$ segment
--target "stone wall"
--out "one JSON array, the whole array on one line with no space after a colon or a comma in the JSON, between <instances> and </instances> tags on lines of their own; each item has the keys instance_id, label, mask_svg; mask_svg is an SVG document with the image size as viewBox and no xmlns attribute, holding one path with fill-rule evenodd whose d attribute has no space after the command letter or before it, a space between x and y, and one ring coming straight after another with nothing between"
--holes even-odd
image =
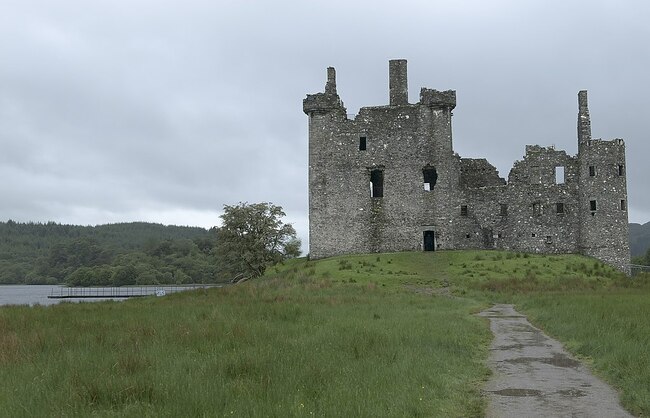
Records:
<instances>
[{"instance_id":1,"label":"stone wall","mask_svg":"<svg viewBox=\"0 0 650 418\"><path fill-rule=\"evenodd\" d=\"M494 248L543 253L581 253L596 257L623 270L629 263L629 246L627 242L627 202L625 176L625 149L622 140L606 141L592 140L586 92L580 92L578 125L579 153L574 157L551 147L527 146L523 160L515 162L506 182L486 159L461 158L452 150L451 113L456 104L456 92L422 88L418 104L409 104L405 59L389 62L389 105L361 108L357 116L350 120L336 89L335 69L328 68L325 92L307 96L303 103L303 110L309 117L310 256L314 259L342 254L418 250Z\"/></svg>"}]
</instances>

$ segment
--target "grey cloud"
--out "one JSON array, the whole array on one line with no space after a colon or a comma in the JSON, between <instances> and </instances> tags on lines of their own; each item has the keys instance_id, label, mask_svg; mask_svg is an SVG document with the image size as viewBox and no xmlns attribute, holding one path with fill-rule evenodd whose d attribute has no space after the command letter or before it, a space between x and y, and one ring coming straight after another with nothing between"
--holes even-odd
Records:
<instances>
[{"instance_id":1,"label":"grey cloud","mask_svg":"<svg viewBox=\"0 0 650 418\"><path fill-rule=\"evenodd\" d=\"M0 27L0 172L5 180L0 185L0 219L45 221L83 216L82 222L96 223L137 220L160 221L164 213L192 211L216 218L223 205L246 201L272 201L283 206L306 238L307 190L307 119L300 106L305 94L323 91L326 66L336 66L339 91L351 114L362 106L386 104L388 100L387 61L392 58L409 59L410 100L416 102L420 87L458 90L458 103L454 118L454 147L462 156L487 157L506 177L513 162L523 156L526 143L540 143L576 152L577 90L589 89L594 137L625 137L628 147L630 214L643 222L650 213L650 199L644 190L644 157L650 150L645 137L644 115L649 112L647 71L650 56L644 43L650 36L645 20L650 6L643 1L629 1L625 7L608 2L514 1L407 2L281 1L277 2L203 1L174 2L149 0L101 2L29 0L4 6Z\"/></svg>"}]
</instances>

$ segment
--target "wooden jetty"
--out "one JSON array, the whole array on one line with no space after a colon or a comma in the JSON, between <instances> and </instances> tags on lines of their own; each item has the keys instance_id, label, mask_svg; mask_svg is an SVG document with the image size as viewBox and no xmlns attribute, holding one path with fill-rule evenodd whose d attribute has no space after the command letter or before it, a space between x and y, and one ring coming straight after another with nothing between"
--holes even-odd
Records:
<instances>
[{"instance_id":1,"label":"wooden jetty","mask_svg":"<svg viewBox=\"0 0 650 418\"><path fill-rule=\"evenodd\" d=\"M140 297L153 296L163 296L167 294L190 290L201 289L212 287L218 287L221 285L190 285L186 286L166 286L116 287L77 287L53 288L47 297L50 299L87 299L91 298L102 299L116 299Z\"/></svg>"}]
</instances>

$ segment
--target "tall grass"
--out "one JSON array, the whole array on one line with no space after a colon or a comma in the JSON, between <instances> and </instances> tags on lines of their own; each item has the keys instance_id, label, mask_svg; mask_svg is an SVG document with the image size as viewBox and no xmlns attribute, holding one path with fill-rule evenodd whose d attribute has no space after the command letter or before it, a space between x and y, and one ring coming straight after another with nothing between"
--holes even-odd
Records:
<instances>
[{"instance_id":1,"label":"tall grass","mask_svg":"<svg viewBox=\"0 0 650 418\"><path fill-rule=\"evenodd\" d=\"M599 373L621 391L624 404L636 414L650 415L650 373L648 349L650 341L650 286L647 278L628 279L596 260L575 256L545 256L489 251L456 251L452 252L379 254L342 257L316 261L294 260L270 269L263 279L226 288L205 290L118 303L66 304L44 307L0 307L0 411L8 416L408 416L481 416L485 405L479 390L488 372L484 364L491 335L485 321L470 315L494 301L516 302L538 324L566 343L569 349L590 361Z\"/></svg>"},{"instance_id":2,"label":"tall grass","mask_svg":"<svg viewBox=\"0 0 650 418\"><path fill-rule=\"evenodd\" d=\"M650 416L650 291L646 286L639 289L590 292L586 293L556 294L517 297L518 304L533 322L541 326L550 334L563 341L569 350L587 361L597 373L619 390L622 404L631 412L639 416Z\"/></svg>"},{"instance_id":3,"label":"tall grass","mask_svg":"<svg viewBox=\"0 0 650 418\"><path fill-rule=\"evenodd\" d=\"M273 279L262 282L121 303L67 304L48 307L8 307L0 309L0 405L7 416L452 416L477 416L484 407L479 388L488 371L483 364L491 335L482 322L468 314L478 306L470 301L403 292L387 292L374 284L344 285L302 276L299 280Z\"/></svg>"}]
</instances>

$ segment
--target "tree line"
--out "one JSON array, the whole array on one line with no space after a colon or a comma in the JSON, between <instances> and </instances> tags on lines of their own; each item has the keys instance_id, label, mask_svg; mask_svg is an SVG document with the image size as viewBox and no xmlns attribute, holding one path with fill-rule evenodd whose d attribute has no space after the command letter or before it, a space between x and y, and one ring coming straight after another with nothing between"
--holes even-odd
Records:
<instances>
[{"instance_id":1,"label":"tree line","mask_svg":"<svg viewBox=\"0 0 650 418\"><path fill-rule=\"evenodd\" d=\"M243 277L250 278L262 275L267 266L300 254L300 243L292 226L283 222L284 213L281 207L269 203L241 204L224 207L221 226L208 229L193 227L171 226L142 222L87 226L64 225L55 223L18 223L11 220L0 223L0 284L65 284L71 286L112 286L162 284L217 283Z\"/></svg>"},{"instance_id":2,"label":"tree line","mask_svg":"<svg viewBox=\"0 0 650 418\"><path fill-rule=\"evenodd\" d=\"M54 284L85 285L176 284L195 282L200 283L213 283L218 281L216 257L212 253L215 243L215 231L192 227L167 226L149 223L125 223L94 226L63 225L51 222L45 224L37 223L19 223L11 221L0 223L0 284Z\"/></svg>"}]
</instances>

